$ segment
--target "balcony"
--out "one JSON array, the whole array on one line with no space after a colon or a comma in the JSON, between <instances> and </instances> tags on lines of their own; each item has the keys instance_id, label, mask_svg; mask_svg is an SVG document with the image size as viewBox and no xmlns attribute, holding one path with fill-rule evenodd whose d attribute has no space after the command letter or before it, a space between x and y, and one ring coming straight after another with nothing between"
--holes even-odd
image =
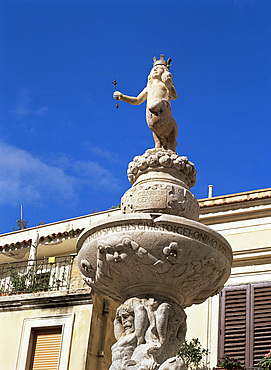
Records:
<instances>
[{"instance_id":1,"label":"balcony","mask_svg":"<svg viewBox=\"0 0 271 370\"><path fill-rule=\"evenodd\" d=\"M40 259L17 262L6 264L0 264L0 296L8 295L28 293L50 291L62 291L68 289L71 276L71 269L74 256L70 255L68 256L56 257L52 257Z\"/></svg>"}]
</instances>

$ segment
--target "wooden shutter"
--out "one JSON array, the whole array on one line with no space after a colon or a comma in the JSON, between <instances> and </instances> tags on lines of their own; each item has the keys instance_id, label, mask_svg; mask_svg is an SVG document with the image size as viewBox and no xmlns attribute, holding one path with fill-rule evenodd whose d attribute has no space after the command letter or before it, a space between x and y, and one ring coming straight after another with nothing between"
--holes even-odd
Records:
<instances>
[{"instance_id":1,"label":"wooden shutter","mask_svg":"<svg viewBox=\"0 0 271 370\"><path fill-rule=\"evenodd\" d=\"M245 365L247 346L247 333L248 329L247 324L249 319L247 314L248 308L248 285L244 286L240 286L238 290L231 287L224 288L221 294L220 328L219 333L219 357L225 354L239 359Z\"/></svg>"},{"instance_id":2,"label":"wooden shutter","mask_svg":"<svg viewBox=\"0 0 271 370\"><path fill-rule=\"evenodd\" d=\"M30 366L30 370L57 370L58 366L61 343L62 331L62 327L56 327L54 328L47 328L36 330L34 331L33 340L32 360Z\"/></svg>"},{"instance_id":3,"label":"wooden shutter","mask_svg":"<svg viewBox=\"0 0 271 370\"><path fill-rule=\"evenodd\" d=\"M263 285L259 284L252 285L252 293L254 304L252 308L253 315L252 319L253 335L253 366L257 366L257 364L262 357L271 350L271 285L269 284Z\"/></svg>"},{"instance_id":4,"label":"wooden shutter","mask_svg":"<svg viewBox=\"0 0 271 370\"><path fill-rule=\"evenodd\" d=\"M239 286L232 286L224 288L220 295L220 310L219 333L219 337L218 358L225 354L239 359L246 368L256 367L260 359L271 350L271 282L250 284Z\"/></svg>"}]
</instances>

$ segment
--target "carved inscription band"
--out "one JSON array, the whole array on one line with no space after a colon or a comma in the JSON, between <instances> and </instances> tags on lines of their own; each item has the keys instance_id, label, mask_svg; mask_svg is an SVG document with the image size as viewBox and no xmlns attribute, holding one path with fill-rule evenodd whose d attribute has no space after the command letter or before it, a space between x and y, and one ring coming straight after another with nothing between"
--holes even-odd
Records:
<instances>
[{"instance_id":1,"label":"carved inscription band","mask_svg":"<svg viewBox=\"0 0 271 370\"><path fill-rule=\"evenodd\" d=\"M89 235L84 244L89 242L94 239L110 234L115 233L131 231L156 231L173 233L187 237L196 240L205 244L213 248L231 260L231 252L225 247L225 243L222 244L220 240L212 235L209 235L205 232L192 227L184 226L177 225L172 223L159 223L159 224L152 222L136 222L132 223L120 223L119 225L107 227L99 230L94 229L92 234Z\"/></svg>"}]
</instances>

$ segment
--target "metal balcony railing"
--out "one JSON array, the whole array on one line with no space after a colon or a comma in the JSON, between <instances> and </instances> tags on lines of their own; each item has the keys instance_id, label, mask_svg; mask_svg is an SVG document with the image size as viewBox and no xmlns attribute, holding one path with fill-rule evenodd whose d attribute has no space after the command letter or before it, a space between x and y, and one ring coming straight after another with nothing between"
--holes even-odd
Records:
<instances>
[{"instance_id":1,"label":"metal balcony railing","mask_svg":"<svg viewBox=\"0 0 271 370\"><path fill-rule=\"evenodd\" d=\"M43 291L67 290L70 278L71 268L73 256L65 256L63 257L53 257L41 259L24 261L5 264L0 264L0 295L6 295L22 293L29 293Z\"/></svg>"}]
</instances>

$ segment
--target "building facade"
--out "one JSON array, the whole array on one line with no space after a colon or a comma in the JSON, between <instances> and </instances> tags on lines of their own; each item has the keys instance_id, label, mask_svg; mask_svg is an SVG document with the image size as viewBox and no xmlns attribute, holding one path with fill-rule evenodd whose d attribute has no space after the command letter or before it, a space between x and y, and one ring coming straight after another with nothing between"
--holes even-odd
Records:
<instances>
[{"instance_id":1,"label":"building facade","mask_svg":"<svg viewBox=\"0 0 271 370\"><path fill-rule=\"evenodd\" d=\"M90 288L84 284L76 264L76 240L81 231L100 219L110 217L121 210L111 210L77 218L6 234L0 236L0 326L1 330L0 343L0 368L7 370L33 370L43 363L47 364L49 369L71 370L82 369L87 370L108 369L110 365L110 347L114 343L113 322L117 303L91 293ZM254 367L262 356L271 349L271 195L271 188L255 191L208 198L199 200L201 211L200 221L223 235L232 246L234 259L231 276L222 292L203 303L186 309L188 320L188 328L187 339L198 338L204 347L211 351L205 362L209 368L215 367L219 356L226 354L239 358L248 367ZM39 236L35 261L31 260L31 246L37 232Z\"/></svg>"},{"instance_id":2,"label":"building facade","mask_svg":"<svg viewBox=\"0 0 271 370\"><path fill-rule=\"evenodd\" d=\"M117 306L116 303L95 294L91 294L91 290L83 281L76 262L76 245L77 237L83 229L101 217L109 217L113 213L109 211L70 220L14 232L0 236L1 249L0 262L0 368L7 370L33 370L41 368L51 370L57 369L61 370L74 369L86 370L97 369L104 370L109 368L111 361L111 347L115 341L113 333L113 322ZM39 236L36 261L29 259L33 242L38 231Z\"/></svg>"},{"instance_id":3,"label":"building facade","mask_svg":"<svg viewBox=\"0 0 271 370\"><path fill-rule=\"evenodd\" d=\"M271 350L271 241L271 189L265 189L199 200L201 211L200 221L223 235L231 245L233 250L233 265L230 277L221 293L209 299L201 305L192 307L187 309L188 321L188 338L198 337L203 345L211 351L207 359L207 365L212 368L216 365L218 358L225 354L239 358L246 368L255 367L260 359Z\"/></svg>"}]
</instances>

